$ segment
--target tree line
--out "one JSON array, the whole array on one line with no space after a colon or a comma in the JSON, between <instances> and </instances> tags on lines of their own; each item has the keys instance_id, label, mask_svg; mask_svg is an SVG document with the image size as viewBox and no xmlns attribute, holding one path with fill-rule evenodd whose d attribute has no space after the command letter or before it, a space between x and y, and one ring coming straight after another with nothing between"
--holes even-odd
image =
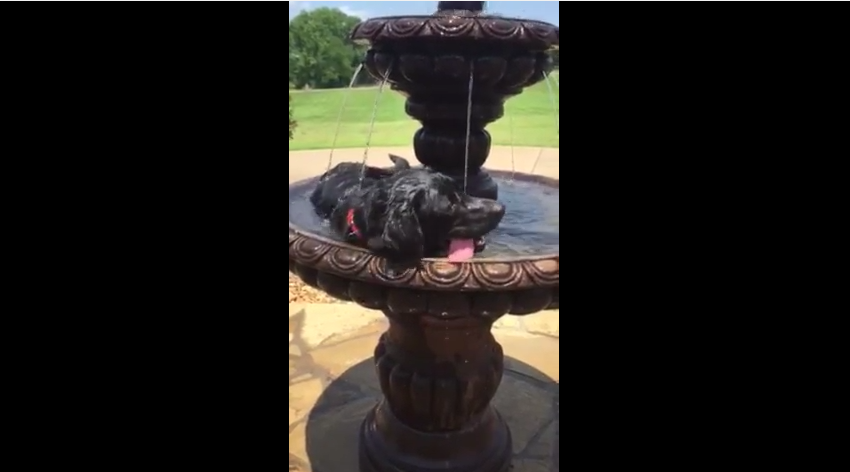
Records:
<instances>
[{"instance_id":1,"label":"tree line","mask_svg":"<svg viewBox=\"0 0 850 472\"><path fill-rule=\"evenodd\" d=\"M292 97L290 92L289 97L289 140L293 139L293 135L296 124L296 123L293 119Z\"/></svg>"},{"instance_id":2,"label":"tree line","mask_svg":"<svg viewBox=\"0 0 850 472\"><path fill-rule=\"evenodd\" d=\"M362 20L357 17L348 15L336 8L319 8L300 13L289 22L289 75L290 87L299 89L308 88L338 88L348 86L357 67L363 58L367 47L355 45L349 38L350 31ZM373 83L368 74L363 72L358 79L358 85Z\"/></svg>"},{"instance_id":3,"label":"tree line","mask_svg":"<svg viewBox=\"0 0 850 472\"><path fill-rule=\"evenodd\" d=\"M319 8L300 13L289 22L289 75L290 89L301 89L310 88L315 89L347 87L365 54L367 47L356 45L348 38L355 25L362 21L360 18L348 15L336 8ZM375 82L368 73L364 72L359 75L355 85L371 85ZM559 68L559 53L556 49L552 54L555 68Z\"/></svg>"}]
</instances>

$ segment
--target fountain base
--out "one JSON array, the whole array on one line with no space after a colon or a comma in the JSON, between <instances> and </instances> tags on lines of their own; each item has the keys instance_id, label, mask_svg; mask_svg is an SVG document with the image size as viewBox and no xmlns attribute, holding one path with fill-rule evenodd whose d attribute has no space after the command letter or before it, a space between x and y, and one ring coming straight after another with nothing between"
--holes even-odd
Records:
<instances>
[{"instance_id":1,"label":"fountain base","mask_svg":"<svg viewBox=\"0 0 850 472\"><path fill-rule=\"evenodd\" d=\"M375 350L376 372L385 398L368 415L360 430L360 472L506 472L511 461L512 441L507 424L490 404L502 379L504 367L503 350L491 334L492 321L486 318L444 313L436 316L420 311L409 305L394 304L395 309L383 311L391 323Z\"/></svg>"},{"instance_id":2,"label":"fountain base","mask_svg":"<svg viewBox=\"0 0 850 472\"><path fill-rule=\"evenodd\" d=\"M396 418L386 402L382 402L369 413L362 425L360 435L360 472L506 472L510 466L512 447L511 433L501 415L490 406L480 418L463 430L449 433L426 433L409 428Z\"/></svg>"}]
</instances>

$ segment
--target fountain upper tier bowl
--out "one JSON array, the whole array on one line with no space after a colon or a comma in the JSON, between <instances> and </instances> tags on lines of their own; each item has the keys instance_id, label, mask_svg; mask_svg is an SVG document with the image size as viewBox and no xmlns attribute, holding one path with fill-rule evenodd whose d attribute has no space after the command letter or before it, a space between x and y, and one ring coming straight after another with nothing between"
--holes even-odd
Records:
<instances>
[{"instance_id":1,"label":"fountain upper tier bowl","mask_svg":"<svg viewBox=\"0 0 850 472\"><path fill-rule=\"evenodd\" d=\"M451 263L444 259L423 259L417 268L398 268L382 257L335 239L314 212L308 199L318 179L314 178L291 185L289 191L289 268L310 285L315 286L340 299L354 301L369 308L401 312L425 308L437 315L459 317L476 315L496 318L506 314L527 314L559 306L559 181L546 177L490 171L500 181L500 200L509 208L499 228L487 236L488 249L468 262Z\"/></svg>"},{"instance_id":2,"label":"fountain upper tier bowl","mask_svg":"<svg viewBox=\"0 0 850 472\"><path fill-rule=\"evenodd\" d=\"M543 22L483 15L480 11L446 9L429 16L388 17L369 19L357 25L350 36L355 42L366 43L372 46L363 62L369 73L378 78L386 78L393 88L416 96L423 93L431 97L447 92L465 92L471 74L474 78L476 94L484 93L504 97L517 94L523 89L543 80L547 71L552 68L552 60L546 52L559 47L559 27ZM487 123L500 117L486 115L482 117Z\"/></svg>"}]
</instances>

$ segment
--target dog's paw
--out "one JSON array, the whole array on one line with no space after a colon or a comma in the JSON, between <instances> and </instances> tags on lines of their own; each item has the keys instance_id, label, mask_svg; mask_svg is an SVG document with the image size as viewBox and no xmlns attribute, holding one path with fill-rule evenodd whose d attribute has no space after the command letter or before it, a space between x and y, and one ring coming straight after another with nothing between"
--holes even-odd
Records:
<instances>
[{"instance_id":1,"label":"dog's paw","mask_svg":"<svg viewBox=\"0 0 850 472\"><path fill-rule=\"evenodd\" d=\"M382 237L370 237L366 242L366 248L373 252L379 252L385 249Z\"/></svg>"}]
</instances>

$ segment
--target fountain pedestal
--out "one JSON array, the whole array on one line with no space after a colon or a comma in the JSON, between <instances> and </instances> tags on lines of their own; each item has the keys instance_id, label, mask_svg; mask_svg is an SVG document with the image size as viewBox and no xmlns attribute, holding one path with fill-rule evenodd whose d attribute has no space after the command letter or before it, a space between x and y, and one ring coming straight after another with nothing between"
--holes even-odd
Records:
<instances>
[{"instance_id":1,"label":"fountain pedestal","mask_svg":"<svg viewBox=\"0 0 850 472\"><path fill-rule=\"evenodd\" d=\"M503 376L503 350L490 333L493 322L507 314L524 315L559 306L559 254L476 259L458 264L436 259L423 259L418 267L394 268L385 259L364 250L314 234L289 221L289 266L303 280L337 298L384 312L391 324L375 351L376 368L384 398L365 420L360 433L360 472L506 472L510 466L512 448L510 431L501 416L490 405ZM406 112L423 124L412 142L419 162L467 183L470 195L495 199L499 194L495 181L482 168L489 154L491 141L485 126L503 116L505 99L544 79L552 63L546 52L559 44L559 28L546 23L482 15L483 2L441 2L435 15L370 19L356 26L351 39L371 45L363 65L377 80L385 80L407 97ZM518 181L532 181L546 189L558 188L558 180L519 174L509 174ZM315 179L290 186L290 201L304 197L315 186Z\"/></svg>"},{"instance_id":2,"label":"fountain pedestal","mask_svg":"<svg viewBox=\"0 0 850 472\"><path fill-rule=\"evenodd\" d=\"M382 337L375 353L376 365L384 400L364 421L361 432L361 451L360 468L362 472L408 471L497 472L505 471L511 455L511 436L504 419L489 405L501 381L503 369L503 351L490 332L492 320L485 318L445 318L427 313L409 313L399 316L389 311L383 311L390 318L390 328Z\"/></svg>"}]
</instances>

